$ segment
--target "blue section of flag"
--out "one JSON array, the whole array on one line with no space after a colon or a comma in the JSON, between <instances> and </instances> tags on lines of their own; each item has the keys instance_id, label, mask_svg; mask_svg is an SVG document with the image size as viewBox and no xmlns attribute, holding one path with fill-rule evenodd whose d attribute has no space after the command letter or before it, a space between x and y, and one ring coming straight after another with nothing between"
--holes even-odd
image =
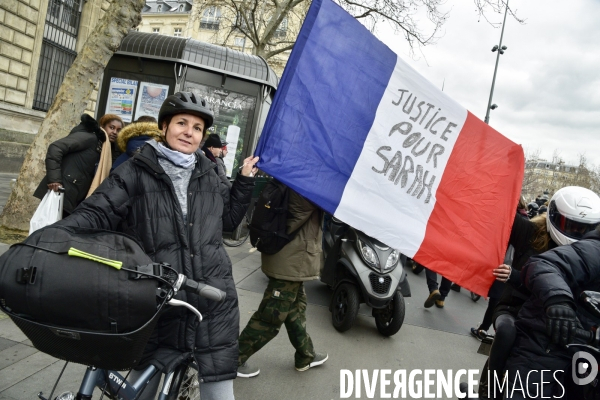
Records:
<instances>
[{"instance_id":1,"label":"blue section of flag","mask_svg":"<svg viewBox=\"0 0 600 400\"><path fill-rule=\"evenodd\" d=\"M374 120L375 114L396 63L397 56L348 13L330 0L313 0L306 18L282 77L255 153L260 157L259 168L280 180L327 211L332 213L336 210Z\"/></svg>"}]
</instances>

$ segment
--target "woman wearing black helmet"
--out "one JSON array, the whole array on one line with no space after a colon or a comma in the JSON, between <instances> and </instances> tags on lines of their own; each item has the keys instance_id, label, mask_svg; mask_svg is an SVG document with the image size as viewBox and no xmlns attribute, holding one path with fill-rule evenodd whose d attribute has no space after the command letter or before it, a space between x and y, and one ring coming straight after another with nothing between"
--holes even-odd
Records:
<instances>
[{"instance_id":1,"label":"woman wearing black helmet","mask_svg":"<svg viewBox=\"0 0 600 400\"><path fill-rule=\"evenodd\" d=\"M160 349L160 364L165 365L183 352L193 352L199 368L201 399L233 399L233 379L236 375L238 354L239 312L231 262L222 244L222 230L231 230L240 223L250 202L258 158L247 158L230 191L217 176L212 162L196 153L206 129L212 125L213 117L204 100L191 93L179 92L167 98L160 109L158 123L163 140L149 140L138 153L124 163L109 176L88 199L59 224L121 231L137 238L148 255L155 261L169 263L180 272L194 279L221 289L227 293L226 299L219 304L181 291L176 298L184 299L198 309L205 317L199 324L195 316L178 308L171 309L162 315L146 350L145 358L140 365L151 362L156 351ZM154 394L148 387L143 397L154 398Z\"/></svg>"}]
</instances>

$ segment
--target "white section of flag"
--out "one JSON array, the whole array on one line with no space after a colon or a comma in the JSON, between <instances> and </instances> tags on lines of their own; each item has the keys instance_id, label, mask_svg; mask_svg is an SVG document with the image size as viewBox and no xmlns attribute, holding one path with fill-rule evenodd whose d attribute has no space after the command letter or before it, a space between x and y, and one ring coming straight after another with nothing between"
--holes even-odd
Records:
<instances>
[{"instance_id":1,"label":"white section of flag","mask_svg":"<svg viewBox=\"0 0 600 400\"><path fill-rule=\"evenodd\" d=\"M428 220L436 203L436 192L448 161L467 116L467 110L438 89L398 57L387 87L377 109L375 119L342 197L335 214L337 218L411 257L417 252L425 236ZM399 173L394 174L393 168L388 168L386 174L375 172L384 170L385 160L377 153L378 149L390 162L396 152L400 151L403 165L407 155L414 163L415 172L406 174L407 180L403 188ZM416 190L420 185L415 179L418 164L428 173L427 182L435 175L435 180L431 188L431 198L425 203L429 190ZM422 142L406 147L408 138L417 132L421 133ZM411 123L412 129L405 135L396 129L390 136L391 129L401 123L401 130L405 132ZM429 148L422 154L417 156L411 151L423 150L429 141ZM381 150L382 146L388 146L392 150ZM442 132L449 128L444 136L447 140L442 139ZM410 106L416 95L416 99L411 111ZM393 173L396 179L389 181ZM450 121L457 126L449 126ZM421 110L417 107L422 101ZM410 161L405 166L410 168ZM365 207L371 211L364 212ZM399 89L408 90L403 93ZM431 108L428 104L436 106Z\"/></svg>"}]
</instances>

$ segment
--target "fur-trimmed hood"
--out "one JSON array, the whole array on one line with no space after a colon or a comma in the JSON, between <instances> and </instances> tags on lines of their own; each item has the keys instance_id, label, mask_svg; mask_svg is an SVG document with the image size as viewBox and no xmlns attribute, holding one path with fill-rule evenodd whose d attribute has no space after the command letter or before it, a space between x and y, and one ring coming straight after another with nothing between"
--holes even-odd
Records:
<instances>
[{"instance_id":1,"label":"fur-trimmed hood","mask_svg":"<svg viewBox=\"0 0 600 400\"><path fill-rule=\"evenodd\" d=\"M118 147L122 152L126 152L127 144L130 139L141 136L147 136L159 142L163 141L162 140L162 131L159 130L157 123L149 122L136 122L138 123L133 123L127 126L120 131L117 138L117 143Z\"/></svg>"}]
</instances>

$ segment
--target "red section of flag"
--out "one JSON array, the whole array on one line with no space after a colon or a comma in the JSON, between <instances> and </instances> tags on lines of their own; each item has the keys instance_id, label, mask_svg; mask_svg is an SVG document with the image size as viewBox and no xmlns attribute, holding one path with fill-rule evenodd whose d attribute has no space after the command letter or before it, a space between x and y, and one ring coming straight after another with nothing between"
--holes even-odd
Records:
<instances>
[{"instance_id":1,"label":"red section of flag","mask_svg":"<svg viewBox=\"0 0 600 400\"><path fill-rule=\"evenodd\" d=\"M428 221L424 240L413 259L465 288L486 297L494 278L491 271L503 262L520 194L524 170L524 154L521 146L514 143L477 118L469 112L443 174L436 195L436 204Z\"/></svg>"}]
</instances>

